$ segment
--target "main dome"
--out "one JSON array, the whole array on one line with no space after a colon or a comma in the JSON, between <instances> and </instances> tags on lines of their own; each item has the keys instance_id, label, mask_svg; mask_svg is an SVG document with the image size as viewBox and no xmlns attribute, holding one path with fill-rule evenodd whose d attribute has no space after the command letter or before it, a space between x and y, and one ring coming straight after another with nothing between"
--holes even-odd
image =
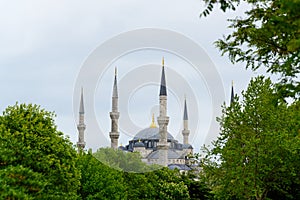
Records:
<instances>
[{"instance_id":1,"label":"main dome","mask_svg":"<svg viewBox=\"0 0 300 200\"><path fill-rule=\"evenodd\" d=\"M160 138L159 132L159 128L155 127L155 128L153 127L149 127L151 128L147 128L140 131L134 136L133 140L157 140L155 139L159 140ZM173 136L168 132L168 134L167 139L170 140L174 140Z\"/></svg>"}]
</instances>

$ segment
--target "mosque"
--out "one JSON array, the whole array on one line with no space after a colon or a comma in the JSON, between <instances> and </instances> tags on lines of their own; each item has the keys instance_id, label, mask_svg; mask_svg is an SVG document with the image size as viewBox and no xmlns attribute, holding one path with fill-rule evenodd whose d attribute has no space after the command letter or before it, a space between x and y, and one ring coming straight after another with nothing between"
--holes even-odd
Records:
<instances>
[{"instance_id":1,"label":"mosque","mask_svg":"<svg viewBox=\"0 0 300 200\"><path fill-rule=\"evenodd\" d=\"M111 148L112 148L127 152L140 152L143 161L149 164L158 164L172 169L177 168L180 170L188 170L190 169L188 165L189 162L188 155L193 153L193 148L191 144L189 144L189 137L190 131L188 127L188 116L187 103L186 99L184 100L183 125L182 136L183 134L183 143L181 143L172 136L168 131L169 116L167 116L167 89L165 73L164 58L162 64L161 80L159 94L159 115L157 119L158 126L156 125L154 115L152 117L152 123L149 127L139 131L137 133L125 146L118 146L118 141L120 134L118 130L118 121L120 114L118 110L118 97L117 74L115 70L115 72L112 95L112 109L110 113L111 123L111 131L108 133L111 140ZM84 113L83 94L81 91L81 95L79 111L79 123L77 127L79 134L77 145L79 150L85 148L84 135L84 131L86 127L84 123Z\"/></svg>"}]
</instances>

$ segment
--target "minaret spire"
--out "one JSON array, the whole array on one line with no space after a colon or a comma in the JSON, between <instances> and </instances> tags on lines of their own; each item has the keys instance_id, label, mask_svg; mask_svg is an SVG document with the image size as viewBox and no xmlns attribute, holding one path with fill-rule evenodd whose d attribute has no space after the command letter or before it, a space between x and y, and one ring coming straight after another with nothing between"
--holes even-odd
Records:
<instances>
[{"instance_id":1,"label":"minaret spire","mask_svg":"<svg viewBox=\"0 0 300 200\"><path fill-rule=\"evenodd\" d=\"M233 82L232 80L231 94L230 104L232 104L234 101L234 93Z\"/></svg>"},{"instance_id":2,"label":"minaret spire","mask_svg":"<svg viewBox=\"0 0 300 200\"><path fill-rule=\"evenodd\" d=\"M160 96L167 96L166 82L165 77L164 62L164 57L162 60L162 72L161 79L160 92Z\"/></svg>"},{"instance_id":3,"label":"minaret spire","mask_svg":"<svg viewBox=\"0 0 300 200\"><path fill-rule=\"evenodd\" d=\"M113 87L113 96L111 97L115 97L118 98L118 94L117 83L117 68L115 68L114 84Z\"/></svg>"},{"instance_id":4,"label":"minaret spire","mask_svg":"<svg viewBox=\"0 0 300 200\"><path fill-rule=\"evenodd\" d=\"M80 105L79 112L80 114L84 114L84 109L83 96L83 88L81 88L81 94Z\"/></svg>"},{"instance_id":5,"label":"minaret spire","mask_svg":"<svg viewBox=\"0 0 300 200\"><path fill-rule=\"evenodd\" d=\"M79 124L77 125L78 133L79 133L78 136L78 140L77 144L78 150L79 152L85 148L84 134L85 128L86 130L86 125L84 123L84 110L83 93L83 88L81 88L81 94L79 110Z\"/></svg>"},{"instance_id":6,"label":"minaret spire","mask_svg":"<svg viewBox=\"0 0 300 200\"><path fill-rule=\"evenodd\" d=\"M189 139L190 130L188 128L188 117L187 106L186 99L185 97L184 106L183 122L183 126L184 126L182 131L183 139L183 144L189 144L188 137Z\"/></svg>"},{"instance_id":7,"label":"minaret spire","mask_svg":"<svg viewBox=\"0 0 300 200\"><path fill-rule=\"evenodd\" d=\"M167 115L167 94L166 83L164 67L164 57L162 60L162 73L161 78L160 93L159 98L160 110L160 114L158 118L157 119L159 126L159 130L160 138L157 146L159 153L159 164L166 166L168 165L168 152L167 133L167 128L169 120L169 118Z\"/></svg>"},{"instance_id":8,"label":"minaret spire","mask_svg":"<svg viewBox=\"0 0 300 200\"><path fill-rule=\"evenodd\" d=\"M112 112L110 112L111 124L111 131L109 134L109 135L111 139L111 147L115 149L119 148L118 147L118 137L119 139L118 124L119 115L118 108L118 98L117 81L117 68L115 68L115 72L113 88L112 99Z\"/></svg>"}]
</instances>

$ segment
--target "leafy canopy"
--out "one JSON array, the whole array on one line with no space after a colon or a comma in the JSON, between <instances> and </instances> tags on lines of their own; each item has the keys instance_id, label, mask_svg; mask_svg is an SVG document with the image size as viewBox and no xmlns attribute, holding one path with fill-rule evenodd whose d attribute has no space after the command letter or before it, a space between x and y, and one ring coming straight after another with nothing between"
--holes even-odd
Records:
<instances>
[{"instance_id":1,"label":"leafy canopy","mask_svg":"<svg viewBox=\"0 0 300 200\"><path fill-rule=\"evenodd\" d=\"M0 117L0 199L73 199L77 198L77 190L80 184L79 180L80 176L79 172L75 166L77 154L69 140L63 137L63 133L57 131L54 121L54 114L41 109L39 106L30 104L16 104L7 108Z\"/></svg>"},{"instance_id":2,"label":"leafy canopy","mask_svg":"<svg viewBox=\"0 0 300 200\"><path fill-rule=\"evenodd\" d=\"M299 154L300 148L300 126L299 121L300 117L299 106L299 100L291 105L279 100L273 85L270 80L260 76L251 80L247 90L243 94L243 98L241 102L237 96L235 100L229 107L223 106L223 114L218 120L221 126L221 132L212 149L205 148L206 157L203 161L203 174L214 191L221 199L231 198L244 199L265 199L269 196L275 193L282 199L295 199L300 193L295 189L300 187L300 170L299 166L300 162Z\"/></svg>"},{"instance_id":3,"label":"leafy canopy","mask_svg":"<svg viewBox=\"0 0 300 200\"><path fill-rule=\"evenodd\" d=\"M79 190L79 194L81 199L108 199L106 200L115 199L127 199L126 190L127 189L125 180L124 180L122 172L103 164L99 161L89 152L86 154L83 152L81 152L77 161L76 166L80 170L81 174L81 180L80 178L81 185Z\"/></svg>"},{"instance_id":4,"label":"leafy canopy","mask_svg":"<svg viewBox=\"0 0 300 200\"><path fill-rule=\"evenodd\" d=\"M300 74L300 11L300 0L244 0L251 6L245 13L245 17L238 17L228 20L232 23L229 27L234 30L232 33L224 37L216 42L217 46L222 52L222 54L227 54L233 63L240 62L246 63L246 68L250 68L254 70L260 69L263 67L266 71L280 76L278 87L279 91L283 97L299 97L300 91L300 86L299 82ZM220 3L221 8L224 12L229 9L234 9L242 1L238 0L204 0L207 4L207 9L201 14L207 16L213 8L215 4Z\"/></svg>"},{"instance_id":5,"label":"leafy canopy","mask_svg":"<svg viewBox=\"0 0 300 200\"><path fill-rule=\"evenodd\" d=\"M113 168L119 170L127 172L141 173L149 171L152 171L161 168L161 166L155 165L149 165L144 162L142 162L142 158L139 152L125 152L120 150L116 150L111 148L99 148L93 155L94 157L104 164Z\"/></svg>"}]
</instances>

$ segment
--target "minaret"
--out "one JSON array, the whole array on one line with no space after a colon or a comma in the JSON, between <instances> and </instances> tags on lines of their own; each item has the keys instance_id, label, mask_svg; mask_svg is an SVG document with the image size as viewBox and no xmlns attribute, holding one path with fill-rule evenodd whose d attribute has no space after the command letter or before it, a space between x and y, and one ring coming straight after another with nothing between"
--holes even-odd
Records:
<instances>
[{"instance_id":1,"label":"minaret","mask_svg":"<svg viewBox=\"0 0 300 200\"><path fill-rule=\"evenodd\" d=\"M110 112L111 124L111 131L109 134L109 135L111 139L111 147L115 149L119 148L118 147L118 137L119 139L118 124L119 115L118 108L118 98L117 81L117 70L115 67L115 73L113 89L112 100L112 111Z\"/></svg>"},{"instance_id":2,"label":"minaret","mask_svg":"<svg viewBox=\"0 0 300 200\"><path fill-rule=\"evenodd\" d=\"M78 136L78 143L77 141L78 152L79 152L85 148L84 136L84 132L86 128L86 125L84 123L84 111L83 94L83 89L81 89L81 95L79 111L79 124L77 125L78 133L79 133Z\"/></svg>"},{"instance_id":3,"label":"minaret","mask_svg":"<svg viewBox=\"0 0 300 200\"><path fill-rule=\"evenodd\" d=\"M169 118L167 115L167 93L165 76L164 65L164 57L162 60L162 70L161 81L159 99L160 108L159 109L160 113L158 118L157 119L159 126L159 130L160 138L157 147L159 151L159 164L163 166L167 166L168 164L168 152L167 133L167 128L169 120Z\"/></svg>"},{"instance_id":4,"label":"minaret","mask_svg":"<svg viewBox=\"0 0 300 200\"><path fill-rule=\"evenodd\" d=\"M183 123L183 128L182 132L183 138L183 144L189 144L188 138L189 139L190 130L188 128L188 117L187 108L186 97L184 103L184 108Z\"/></svg>"},{"instance_id":5,"label":"minaret","mask_svg":"<svg viewBox=\"0 0 300 200\"><path fill-rule=\"evenodd\" d=\"M232 82L231 95L230 103L231 105L234 101L234 94L233 81Z\"/></svg>"}]
</instances>

